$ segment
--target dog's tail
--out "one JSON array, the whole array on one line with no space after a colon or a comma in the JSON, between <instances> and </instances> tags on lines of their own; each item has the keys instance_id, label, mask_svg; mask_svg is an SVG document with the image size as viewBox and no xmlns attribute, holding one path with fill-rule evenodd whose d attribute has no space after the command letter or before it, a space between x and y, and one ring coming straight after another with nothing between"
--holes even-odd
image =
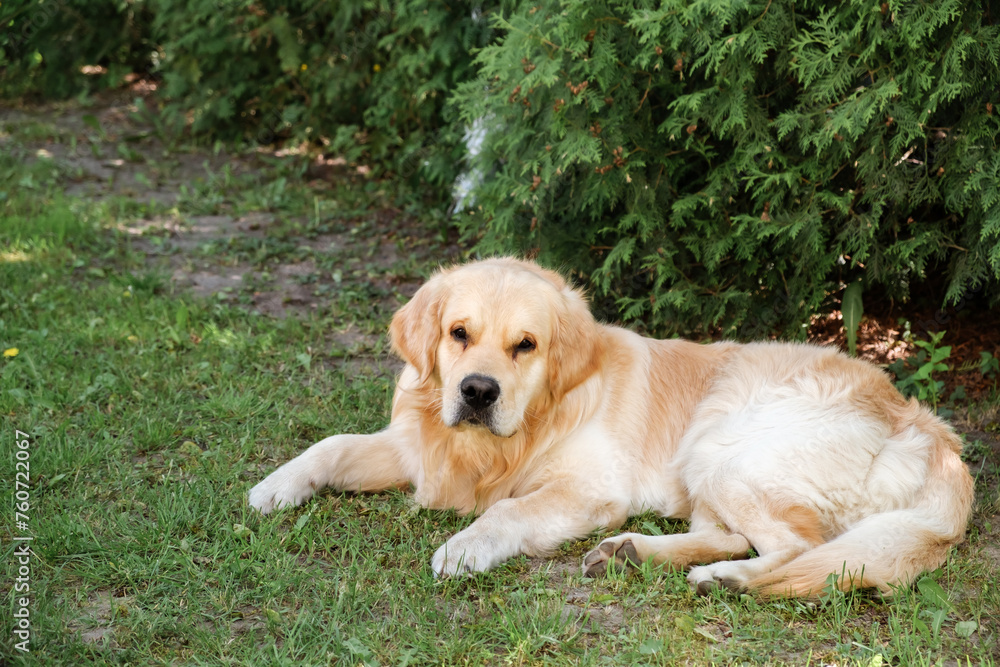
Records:
<instances>
[{"instance_id":1,"label":"dog's tail","mask_svg":"<svg viewBox=\"0 0 1000 667\"><path fill-rule=\"evenodd\" d=\"M963 539L974 495L972 478L959 455L961 443L952 431L941 423L929 433L936 439L928 464L926 483L910 508L890 511L866 517L832 540L807 551L789 562L748 582L747 587L752 592L766 596L819 597L829 585L844 591L854 588L876 588L890 594L894 587L909 585L923 572L937 568L944 562L951 547Z\"/></svg>"}]
</instances>

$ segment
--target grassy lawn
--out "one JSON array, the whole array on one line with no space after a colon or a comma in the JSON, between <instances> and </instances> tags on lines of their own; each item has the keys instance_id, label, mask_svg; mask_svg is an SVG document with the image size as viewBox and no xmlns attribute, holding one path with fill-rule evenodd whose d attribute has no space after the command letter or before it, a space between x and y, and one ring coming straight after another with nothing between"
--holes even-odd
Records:
<instances>
[{"instance_id":1,"label":"grassy lawn","mask_svg":"<svg viewBox=\"0 0 1000 667\"><path fill-rule=\"evenodd\" d=\"M395 371L383 333L390 315L443 258L459 256L433 212L391 209L386 186L351 177L306 186L310 176L286 164L267 165L198 151L166 152L151 137L135 141L102 126L22 119L0 126L0 349L18 351L0 359L0 412L4 519L0 526L7 574L0 583L8 609L18 610L16 537L30 536L30 653L19 652L8 619L0 647L0 664L109 665L729 664L861 665L994 664L998 659L1000 503L996 422L979 425L992 439L970 439L967 452L980 495L969 537L943 568L889 600L871 594L835 595L816 605L725 594L693 597L680 573L653 569L597 581L582 579L577 564L598 539L566 545L551 559L516 558L494 572L456 580L434 580L428 564L436 547L471 520L418 508L404 492L365 496L324 492L303 507L262 517L247 509L246 492L276 466L327 434L378 430L386 424ZM16 452L29 451L31 503L23 529L14 522ZM678 532L684 525L647 516L632 519L629 530ZM205 288L208 276L240 276L216 292ZM89 161L119 170L97 179ZM996 391L978 413L995 414ZM221 234L231 219L239 233Z\"/></svg>"}]
</instances>

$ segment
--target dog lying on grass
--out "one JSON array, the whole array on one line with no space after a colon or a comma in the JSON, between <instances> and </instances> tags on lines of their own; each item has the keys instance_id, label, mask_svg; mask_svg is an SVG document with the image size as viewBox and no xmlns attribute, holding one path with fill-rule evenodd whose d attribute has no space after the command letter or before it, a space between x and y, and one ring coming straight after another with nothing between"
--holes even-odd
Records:
<instances>
[{"instance_id":1,"label":"dog lying on grass","mask_svg":"<svg viewBox=\"0 0 1000 667\"><path fill-rule=\"evenodd\" d=\"M583 296L556 273L516 259L491 259L437 272L393 318L389 331L394 349L407 363L398 380L389 427L371 435L334 435L314 445L251 489L248 502L263 513L301 503L322 487L361 492L411 485L421 506L477 513L479 518L436 550L431 565L438 576L487 570L518 554L541 555L597 529L619 527L628 516L647 511L691 521L688 533L660 536L627 533L606 539L583 559L583 573L597 576L611 563L667 563L690 570L687 580L701 594L717 586L769 595L818 596L834 572L839 588L872 587L887 592L942 564L952 546L963 538L973 497L973 482L960 457L961 442L947 425L914 400L906 401L878 368L828 348L787 343L713 344L654 340L595 321Z\"/></svg>"}]
</instances>

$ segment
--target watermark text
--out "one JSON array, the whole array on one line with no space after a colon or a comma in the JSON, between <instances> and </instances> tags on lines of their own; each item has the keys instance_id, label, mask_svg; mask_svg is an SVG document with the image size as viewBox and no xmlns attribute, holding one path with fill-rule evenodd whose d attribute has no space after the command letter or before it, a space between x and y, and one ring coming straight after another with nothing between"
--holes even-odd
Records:
<instances>
[{"instance_id":1,"label":"watermark text","mask_svg":"<svg viewBox=\"0 0 1000 667\"><path fill-rule=\"evenodd\" d=\"M15 510L14 519L15 527L13 540L15 545L13 553L14 564L13 600L14 604L12 633L15 639L14 647L21 652L29 652L31 636L31 554L30 545L33 538L30 534L30 436L19 430L15 430L16 445L14 452L15 461L14 506Z\"/></svg>"}]
</instances>

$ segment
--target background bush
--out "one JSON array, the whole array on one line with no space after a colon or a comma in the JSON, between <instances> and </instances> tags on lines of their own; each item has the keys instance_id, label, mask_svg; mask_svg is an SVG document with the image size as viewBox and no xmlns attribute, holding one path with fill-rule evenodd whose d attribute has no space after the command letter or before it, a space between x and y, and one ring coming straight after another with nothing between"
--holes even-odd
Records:
<instances>
[{"instance_id":1,"label":"background bush","mask_svg":"<svg viewBox=\"0 0 1000 667\"><path fill-rule=\"evenodd\" d=\"M294 0L130 0L90 3L79 0L23 1L0 4L0 94L62 96L120 82L126 71L145 71L162 80L157 102L167 127L187 127L198 136L249 143L308 140L328 152L371 163L379 173L412 179L442 205L463 164L463 134L476 121L489 129L477 163L483 182L457 224L483 253L521 251L576 272L592 289L606 317L643 322L658 333L721 330L747 339L777 331L799 333L810 314L836 306L845 285L863 279L866 293L904 300L928 293L939 304L975 293L996 304L1000 271L1000 109L1000 45L995 8L988 2L822 2L778 0L743 2L577 2L503 3L474 7L461 3ZM85 78L78 71L85 64L104 65L106 76Z\"/></svg>"},{"instance_id":2,"label":"background bush","mask_svg":"<svg viewBox=\"0 0 1000 667\"><path fill-rule=\"evenodd\" d=\"M149 3L139 0L6 0L0 4L0 98L33 95L59 99L84 91L118 85L128 73L148 70L151 48ZM103 75L81 73L81 67L101 64L106 70Z\"/></svg>"},{"instance_id":3,"label":"background bush","mask_svg":"<svg viewBox=\"0 0 1000 667\"><path fill-rule=\"evenodd\" d=\"M497 129L488 135L481 167L491 171L478 192L479 209L462 222L488 252L515 247L583 271L628 321L640 319L662 332L722 327L727 333L753 337L776 330L800 331L809 314L832 305L845 283L858 279L898 300L943 284L936 297L956 301L968 291L987 288L995 302L1000 259L998 59L1000 36L988 3L938 2L682 2L549 2L523 7L500 22L504 40L479 54L480 80L462 86L458 98L466 120L487 116Z\"/></svg>"},{"instance_id":4,"label":"background bush","mask_svg":"<svg viewBox=\"0 0 1000 667\"><path fill-rule=\"evenodd\" d=\"M8 29L0 41L0 93L8 97L36 92L48 97L66 96L121 81L121 69L148 71L162 80L158 111L165 127L187 128L197 136L266 145L279 140L323 142L330 152L368 161L385 171L437 185L439 194L446 194L461 165L463 129L444 102L458 83L474 76L472 49L486 43L492 33L487 6L474 11L462 3L302 0L144 0L88 3L83 0L24 1L0 4L0 24ZM114 69L103 80L79 74L82 65L101 65Z\"/></svg>"},{"instance_id":5,"label":"background bush","mask_svg":"<svg viewBox=\"0 0 1000 667\"><path fill-rule=\"evenodd\" d=\"M463 3L301 0L155 0L155 28L169 112L193 114L193 131L229 138L236 136L258 143L270 143L276 138L331 140L329 150L354 160L363 158L406 177L418 176L439 186L453 182L460 164L462 129L445 107L447 96L459 83L474 76L471 50L486 43L492 29L482 13L473 15Z\"/></svg>"}]
</instances>

